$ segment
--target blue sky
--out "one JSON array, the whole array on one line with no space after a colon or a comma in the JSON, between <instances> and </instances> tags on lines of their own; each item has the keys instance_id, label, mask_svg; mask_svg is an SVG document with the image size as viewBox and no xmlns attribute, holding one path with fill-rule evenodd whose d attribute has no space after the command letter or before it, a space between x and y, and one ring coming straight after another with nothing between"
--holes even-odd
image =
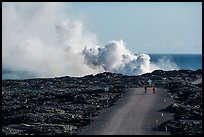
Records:
<instances>
[{"instance_id":1,"label":"blue sky","mask_svg":"<svg viewBox=\"0 0 204 137\"><path fill-rule=\"evenodd\" d=\"M73 2L70 4L71 8L69 11L69 14L74 17L80 17L85 23L85 27L96 34L98 39L99 43L104 44L111 40L118 40L122 39L126 44L128 49L135 53L198 53L202 53L202 2L196 2L155 2L151 3L151 2L117 2L112 3L98 2Z\"/></svg>"}]
</instances>

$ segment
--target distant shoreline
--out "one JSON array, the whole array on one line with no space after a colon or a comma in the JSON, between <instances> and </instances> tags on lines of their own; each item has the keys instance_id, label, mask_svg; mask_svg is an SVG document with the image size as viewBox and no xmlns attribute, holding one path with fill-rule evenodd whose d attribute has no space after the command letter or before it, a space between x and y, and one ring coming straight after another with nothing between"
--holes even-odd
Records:
<instances>
[{"instance_id":1,"label":"distant shoreline","mask_svg":"<svg viewBox=\"0 0 204 137\"><path fill-rule=\"evenodd\" d=\"M56 78L71 77L73 76L65 76L50 77L37 77L31 76L27 78L15 78L17 79L13 78L5 78L3 77L4 73L3 75L3 69L2 71L2 81L7 80L24 80L39 79L49 79ZM193 71L202 70L202 68L194 70L190 69L186 69L172 70L168 70L171 71L175 71L184 70L188 70ZM80 78L90 75L91 75L93 74L88 74L88 75L82 76L76 77L78 76L74 76L72 77L74 78ZM140 75L132 75L135 76L139 76L144 75L142 74ZM8 71L7 73L12 73L12 71ZM121 73L117 73L115 74L119 74ZM166 70L161 70L164 71ZM109 72L112 73L114 72ZM155 69L154 71L156 71ZM24 73L26 73L25 71ZM104 73L103 71L102 73ZM150 73L152 73L151 71ZM147 73L143 73L145 74ZM97 75L96 73L95 75ZM123 75L122 73L121 75ZM125 74L124 76L126 76Z\"/></svg>"}]
</instances>

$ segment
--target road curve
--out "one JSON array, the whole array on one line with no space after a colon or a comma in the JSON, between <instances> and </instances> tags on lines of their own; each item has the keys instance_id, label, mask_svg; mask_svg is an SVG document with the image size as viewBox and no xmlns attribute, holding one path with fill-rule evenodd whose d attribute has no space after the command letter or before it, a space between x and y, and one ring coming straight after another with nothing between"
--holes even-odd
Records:
<instances>
[{"instance_id":1,"label":"road curve","mask_svg":"<svg viewBox=\"0 0 204 137\"><path fill-rule=\"evenodd\" d=\"M102 111L98 116L93 118L93 123L92 121L90 125L83 127L79 134L84 135L163 135L168 135L170 132L160 132L152 129L156 127L156 126L172 117L170 113L159 112L159 110L163 109L172 103L173 103L173 99L171 99L165 89L159 89L161 88L156 89L156 93L153 95L152 88L148 88L146 95L144 92L144 88L132 88L127 91L123 97L119 99L115 105Z\"/></svg>"}]
</instances>

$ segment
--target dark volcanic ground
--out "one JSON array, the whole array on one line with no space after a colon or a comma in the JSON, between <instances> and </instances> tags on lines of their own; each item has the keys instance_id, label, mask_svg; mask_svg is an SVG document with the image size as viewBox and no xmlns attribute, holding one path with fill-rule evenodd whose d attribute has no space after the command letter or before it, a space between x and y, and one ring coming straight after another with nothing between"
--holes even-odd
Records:
<instances>
[{"instance_id":1,"label":"dark volcanic ground","mask_svg":"<svg viewBox=\"0 0 204 137\"><path fill-rule=\"evenodd\" d=\"M96 116L101 110L114 104L117 99L123 96L123 93L127 92L127 88L137 87L140 79L146 81L151 78L157 87L161 87L169 89L169 93L176 102L163 110L161 110L170 113L174 113L174 120L164 122L164 123L159 126L159 131L164 131L166 126L171 133L172 134L202 134L202 83L198 84L193 84L189 82L196 80L202 76L202 70L193 71L189 70L169 71L164 71L159 70L139 76L127 76L120 74L111 73L107 72L98 74L94 76L90 75L82 77L66 77L43 79L15 80L2 80L2 133L8 135L12 134L25 135L65 135L76 134L79 129L90 123L90 117Z\"/></svg>"}]
</instances>

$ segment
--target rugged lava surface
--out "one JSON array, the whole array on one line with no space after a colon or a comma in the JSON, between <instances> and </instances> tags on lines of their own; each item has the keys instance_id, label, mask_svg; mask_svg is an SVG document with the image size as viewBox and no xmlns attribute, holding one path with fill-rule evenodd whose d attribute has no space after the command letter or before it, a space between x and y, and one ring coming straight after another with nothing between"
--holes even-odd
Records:
<instances>
[{"instance_id":1,"label":"rugged lava surface","mask_svg":"<svg viewBox=\"0 0 204 137\"><path fill-rule=\"evenodd\" d=\"M25 135L64 135L77 134L78 129L90 123L90 117L97 116L100 110L110 106L127 91L126 89L130 87L137 87L140 79L146 81L151 78L156 85L156 86L168 88L170 93L175 100L175 103L163 110L168 113L174 113L174 119L166 122L159 126L160 131L164 131L167 126L171 134L202 134L202 84L191 84L190 82L200 77L202 73L202 70L192 71L191 70L167 71L159 70L139 76L127 76L120 74L106 72L95 75L89 75L82 77L68 77L36 79L20 80L2 80L2 133L8 135L12 134Z\"/></svg>"}]
</instances>

